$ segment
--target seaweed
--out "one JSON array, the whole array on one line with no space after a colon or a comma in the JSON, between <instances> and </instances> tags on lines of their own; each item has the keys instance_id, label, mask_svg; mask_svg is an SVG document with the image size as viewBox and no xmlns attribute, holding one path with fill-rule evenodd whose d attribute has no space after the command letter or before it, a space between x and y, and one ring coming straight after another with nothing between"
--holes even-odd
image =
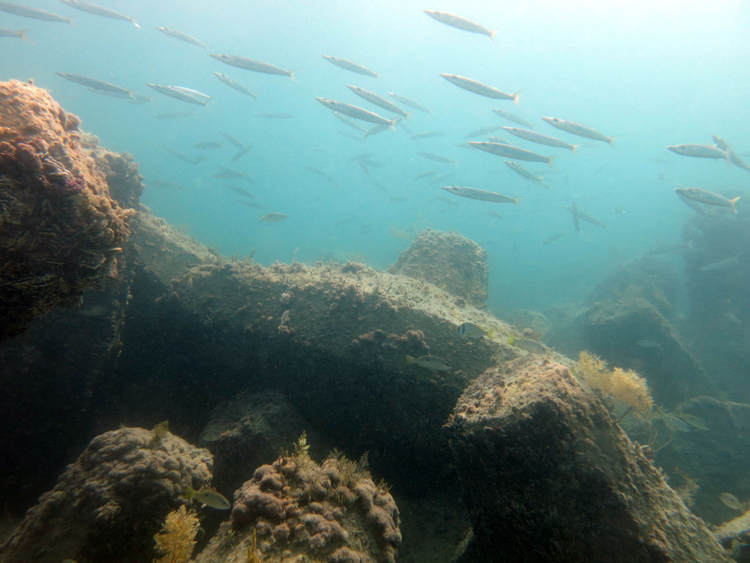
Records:
<instances>
[{"instance_id":1,"label":"seaweed","mask_svg":"<svg viewBox=\"0 0 750 563\"><path fill-rule=\"evenodd\" d=\"M640 414L648 414L653 406L653 400L645 379L632 370L625 370L616 367L610 371L606 362L599 357L586 351L581 351L575 372L582 380L595 390L617 402L627 405L630 409L635 408Z\"/></svg>"},{"instance_id":2,"label":"seaweed","mask_svg":"<svg viewBox=\"0 0 750 563\"><path fill-rule=\"evenodd\" d=\"M155 535L156 550L164 555L153 563L187 563L190 559L196 542L195 538L200 528L200 522L195 512L182 505L180 508L169 513L166 518L161 531Z\"/></svg>"}]
</instances>

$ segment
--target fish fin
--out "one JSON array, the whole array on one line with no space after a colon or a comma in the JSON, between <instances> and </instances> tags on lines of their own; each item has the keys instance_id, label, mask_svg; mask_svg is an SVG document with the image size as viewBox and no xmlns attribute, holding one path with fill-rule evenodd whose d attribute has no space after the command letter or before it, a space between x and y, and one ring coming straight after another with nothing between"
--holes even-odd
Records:
<instances>
[{"instance_id":1,"label":"fish fin","mask_svg":"<svg viewBox=\"0 0 750 563\"><path fill-rule=\"evenodd\" d=\"M517 106L520 102L520 96L522 92L523 91L519 91L514 94L513 95L513 101Z\"/></svg>"},{"instance_id":2,"label":"fish fin","mask_svg":"<svg viewBox=\"0 0 750 563\"><path fill-rule=\"evenodd\" d=\"M734 213L737 213L737 211L735 207L736 202L740 199L740 196L737 197L729 200L731 207Z\"/></svg>"},{"instance_id":3,"label":"fish fin","mask_svg":"<svg viewBox=\"0 0 750 563\"><path fill-rule=\"evenodd\" d=\"M413 363L415 360L415 358L407 354L406 357L406 363L409 364Z\"/></svg>"},{"instance_id":4,"label":"fish fin","mask_svg":"<svg viewBox=\"0 0 750 563\"><path fill-rule=\"evenodd\" d=\"M490 329L490 330L485 332L486 337L491 340L493 340L494 334L494 329Z\"/></svg>"}]
</instances>

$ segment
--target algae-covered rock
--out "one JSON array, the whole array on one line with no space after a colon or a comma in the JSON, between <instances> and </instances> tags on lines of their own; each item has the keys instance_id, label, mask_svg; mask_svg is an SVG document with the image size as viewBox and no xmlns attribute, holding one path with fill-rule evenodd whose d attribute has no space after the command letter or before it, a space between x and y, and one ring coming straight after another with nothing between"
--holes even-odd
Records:
<instances>
[{"instance_id":1,"label":"algae-covered rock","mask_svg":"<svg viewBox=\"0 0 750 563\"><path fill-rule=\"evenodd\" d=\"M470 551L472 559L510 562L551 561L558 563L578 563L585 561L616 563L693 563L697 561L727 562L727 556L700 519L694 516L667 485L642 448L629 440L594 394L586 391L568 369L547 359L531 356L511 361L496 370L489 370L468 387L458 402L449 428L456 464L474 527L475 541Z\"/></svg>"},{"instance_id":2,"label":"algae-covered rock","mask_svg":"<svg viewBox=\"0 0 750 563\"><path fill-rule=\"evenodd\" d=\"M469 239L457 233L428 230L423 232L415 239L407 250L401 253L397 262L389 268L389 272L425 280L466 301L477 307L483 307L488 296L488 269L486 251Z\"/></svg>"},{"instance_id":3,"label":"algae-covered rock","mask_svg":"<svg viewBox=\"0 0 750 563\"><path fill-rule=\"evenodd\" d=\"M105 279L115 277L120 267L122 247L130 232L128 222L136 211L122 206L132 204L137 195L127 197L124 205L117 201L110 190L107 178L122 177L121 186L131 185L134 179L131 168L116 156L100 157L108 163L106 170L100 168L95 157L90 154L89 142L79 130L80 120L62 109L46 91L17 81L0 83L0 246L3 250L3 265L0 269L0 341L21 332L31 320L59 306L77 306L83 292ZM119 193L125 197L125 189L118 189Z\"/></svg>"},{"instance_id":4,"label":"algae-covered rock","mask_svg":"<svg viewBox=\"0 0 750 563\"><path fill-rule=\"evenodd\" d=\"M184 495L188 487L200 488L211 480L212 457L208 451L196 448L170 433L162 433L136 428L123 428L96 436L75 462L67 467L52 490L42 495L38 504L29 511L8 542L0 548L0 560L4 563L59 563L67 558L82 563L106 562L110 563L150 561L154 555L154 536L168 512L184 503Z\"/></svg>"},{"instance_id":5,"label":"algae-covered rock","mask_svg":"<svg viewBox=\"0 0 750 563\"><path fill-rule=\"evenodd\" d=\"M305 561L339 563L394 563L401 539L399 511L392 497L383 486L376 484L362 466L341 457L331 457L318 466L303 450L280 457L274 464L258 467L251 479L235 492L230 522L224 524L205 550L196 558L196 563L246 561L248 550L252 551L254 541L260 560L287 563Z\"/></svg>"}]
</instances>

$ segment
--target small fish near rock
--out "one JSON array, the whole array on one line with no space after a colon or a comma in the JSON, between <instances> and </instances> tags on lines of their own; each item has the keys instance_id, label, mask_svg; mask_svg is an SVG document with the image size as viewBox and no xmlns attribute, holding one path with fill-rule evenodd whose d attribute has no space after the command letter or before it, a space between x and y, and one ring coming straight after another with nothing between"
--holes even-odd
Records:
<instances>
[{"instance_id":1,"label":"small fish near rock","mask_svg":"<svg viewBox=\"0 0 750 563\"><path fill-rule=\"evenodd\" d=\"M271 223L275 223L282 222L288 219L288 215L281 213L269 213L260 217L261 222Z\"/></svg>"}]
</instances>

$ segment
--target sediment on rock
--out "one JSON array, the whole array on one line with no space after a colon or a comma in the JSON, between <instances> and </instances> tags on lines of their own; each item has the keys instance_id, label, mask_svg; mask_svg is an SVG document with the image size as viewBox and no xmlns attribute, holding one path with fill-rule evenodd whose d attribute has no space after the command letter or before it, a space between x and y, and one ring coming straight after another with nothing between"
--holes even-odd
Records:
<instances>
[{"instance_id":1,"label":"sediment on rock","mask_svg":"<svg viewBox=\"0 0 750 563\"><path fill-rule=\"evenodd\" d=\"M455 459L474 526L473 557L497 561L517 562L549 560L564 563L603 561L612 563L730 561L702 522L690 513L651 462L642 447L632 443L612 420L602 403L582 387L568 369L545 358L527 357L511 361L497 370L489 370L469 386L459 400L448 430Z\"/></svg>"}]
</instances>

